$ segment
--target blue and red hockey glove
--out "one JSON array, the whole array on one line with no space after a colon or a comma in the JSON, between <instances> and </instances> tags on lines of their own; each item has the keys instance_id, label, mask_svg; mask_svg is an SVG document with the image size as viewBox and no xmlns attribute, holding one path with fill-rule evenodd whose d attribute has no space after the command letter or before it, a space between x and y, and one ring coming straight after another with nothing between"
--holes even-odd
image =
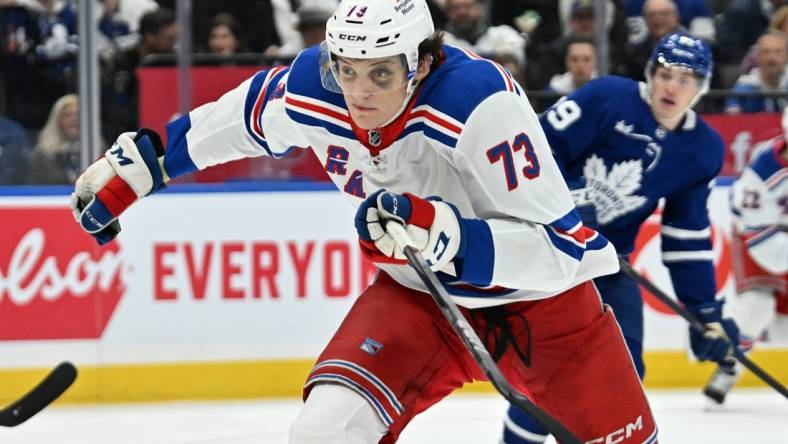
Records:
<instances>
[{"instance_id":1,"label":"blue and red hockey glove","mask_svg":"<svg viewBox=\"0 0 788 444\"><path fill-rule=\"evenodd\" d=\"M442 269L454 259L463 257L465 247L464 230L465 221L453 205L439 200L423 199L409 193L399 194L379 190L367 198L356 211L355 224L360 240L362 250L366 257L376 263L406 263L404 255L390 234L386 232L385 226L388 221L394 221L404 226L416 246L432 269L436 271Z\"/></svg>"},{"instance_id":2,"label":"blue and red hockey glove","mask_svg":"<svg viewBox=\"0 0 788 444\"><path fill-rule=\"evenodd\" d=\"M154 131L142 129L135 133L125 133L120 135L115 143L104 155L87 168L76 182L74 191L71 196L70 206L78 223L102 245L114 239L120 233L120 225L117 219L136 200L162 189L168 180L161 163L164 151L160 138Z\"/></svg>"}]
</instances>

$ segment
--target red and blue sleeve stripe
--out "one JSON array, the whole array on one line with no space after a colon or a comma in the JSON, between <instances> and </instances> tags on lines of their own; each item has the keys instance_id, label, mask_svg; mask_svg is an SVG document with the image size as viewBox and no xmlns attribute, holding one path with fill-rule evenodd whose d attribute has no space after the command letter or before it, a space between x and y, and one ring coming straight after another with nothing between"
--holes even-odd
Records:
<instances>
[{"instance_id":1,"label":"red and blue sleeve stripe","mask_svg":"<svg viewBox=\"0 0 788 444\"><path fill-rule=\"evenodd\" d=\"M246 131L258 145L264 149L269 156L274 156L268 146L265 135L262 129L262 116L266 105L277 87L280 80L289 70L287 67L278 67L268 71L262 71L255 75L251 83L249 91L246 98L244 109L244 119Z\"/></svg>"}]
</instances>

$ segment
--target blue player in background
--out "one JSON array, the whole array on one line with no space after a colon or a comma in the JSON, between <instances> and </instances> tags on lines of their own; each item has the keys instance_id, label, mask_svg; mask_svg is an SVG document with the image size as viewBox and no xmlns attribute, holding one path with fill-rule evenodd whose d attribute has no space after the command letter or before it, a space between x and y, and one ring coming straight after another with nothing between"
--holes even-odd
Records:
<instances>
[{"instance_id":1,"label":"blue player in background","mask_svg":"<svg viewBox=\"0 0 788 444\"><path fill-rule=\"evenodd\" d=\"M724 149L722 138L691 109L708 89L712 73L711 53L705 43L688 35L675 33L664 37L655 48L646 69L647 83L611 76L596 79L555 104L540 119L557 162L569 184L585 225L596 228L613 243L620 255L626 258L632 251L639 227L656 209L660 199L665 198L661 230L662 260L669 270L676 295L683 304L711 328L705 336L690 330L690 346L697 358L731 366L734 362L723 334L738 344L738 328L733 320L722 316L723 301L715 300L716 289L707 202L712 182L722 168ZM613 308L641 380L645 372L642 356L643 332L643 302L637 284L621 272L594 279L604 302ZM512 405L505 420L504 443L539 443L546 440L548 434L523 412Z\"/></svg>"}]
</instances>

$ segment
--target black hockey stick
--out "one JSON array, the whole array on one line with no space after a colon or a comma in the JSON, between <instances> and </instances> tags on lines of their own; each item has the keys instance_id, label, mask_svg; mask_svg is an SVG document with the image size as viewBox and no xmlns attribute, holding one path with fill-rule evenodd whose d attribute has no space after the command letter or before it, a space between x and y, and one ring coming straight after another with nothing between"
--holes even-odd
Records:
<instances>
[{"instance_id":1,"label":"black hockey stick","mask_svg":"<svg viewBox=\"0 0 788 444\"><path fill-rule=\"evenodd\" d=\"M0 411L0 426L9 427L17 426L26 421L57 399L63 393L70 387L77 377L77 371L73 364L69 362L63 362L56 367L35 387L29 392L9 406Z\"/></svg>"},{"instance_id":2,"label":"black hockey stick","mask_svg":"<svg viewBox=\"0 0 788 444\"><path fill-rule=\"evenodd\" d=\"M622 271L649 291L662 302L668 306L675 312L689 322L692 328L701 333L705 332L709 329L697 317L684 307L670 297L650 281L638 272L623 258L618 258ZM745 367L767 384L788 399L788 389L773 377L747 357L737 346L732 346L733 352L733 356Z\"/></svg>"},{"instance_id":3,"label":"black hockey stick","mask_svg":"<svg viewBox=\"0 0 788 444\"><path fill-rule=\"evenodd\" d=\"M435 274L427 265L421 254L412 246L412 242L402 225L396 222L390 222L385 226L388 231L403 250L409 264L415 271L428 289L431 295L454 330L497 391L508 401L531 415L537 422L543 426L562 444L583 444L580 440L562 424L536 405L529 399L514 389L504 376L476 333L467 321L440 282Z\"/></svg>"}]
</instances>

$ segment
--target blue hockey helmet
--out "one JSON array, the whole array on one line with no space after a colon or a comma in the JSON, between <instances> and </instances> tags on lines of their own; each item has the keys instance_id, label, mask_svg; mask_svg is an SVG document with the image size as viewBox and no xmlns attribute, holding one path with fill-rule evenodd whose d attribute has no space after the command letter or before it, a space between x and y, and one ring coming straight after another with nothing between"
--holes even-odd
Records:
<instances>
[{"instance_id":1,"label":"blue hockey helmet","mask_svg":"<svg viewBox=\"0 0 788 444\"><path fill-rule=\"evenodd\" d=\"M686 33L676 32L667 35L658 42L653 51L645 70L645 76L650 87L652 77L657 67L661 66L672 69L677 69L693 73L700 79L700 89L698 94L691 104L694 105L700 97L708 91L713 71L713 63L711 51L705 42Z\"/></svg>"}]
</instances>

